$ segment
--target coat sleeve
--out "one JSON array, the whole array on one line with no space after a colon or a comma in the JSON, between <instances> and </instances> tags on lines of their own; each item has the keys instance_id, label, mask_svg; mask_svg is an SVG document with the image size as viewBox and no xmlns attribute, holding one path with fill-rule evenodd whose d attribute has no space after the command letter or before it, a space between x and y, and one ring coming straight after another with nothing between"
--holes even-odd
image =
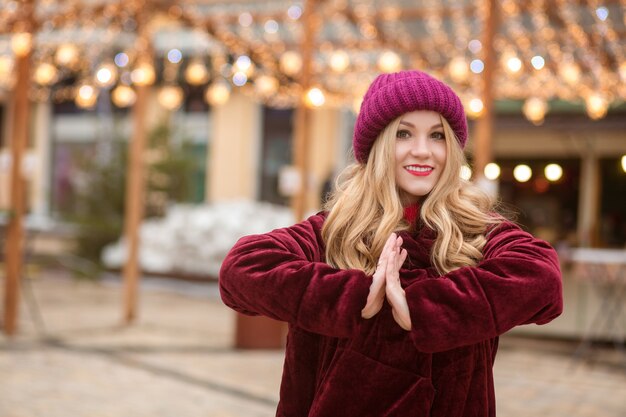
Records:
<instances>
[{"instance_id":1,"label":"coat sleeve","mask_svg":"<svg viewBox=\"0 0 626 417\"><path fill-rule=\"evenodd\" d=\"M285 321L311 332L334 337L350 337L361 320L361 310L365 305L372 279L362 271L354 269L344 270L334 268L323 262L320 231L323 219L320 214L303 222L288 228L278 229L266 234L246 236L240 239L230 251L222 264L219 277L220 292L223 302L240 313L251 315L262 315L278 320Z\"/></svg>"},{"instance_id":2,"label":"coat sleeve","mask_svg":"<svg viewBox=\"0 0 626 417\"><path fill-rule=\"evenodd\" d=\"M562 284L559 263L556 253L546 242L535 238L511 223L505 223L493 230L483 251L484 258L476 267L464 267L453 271L441 277L417 280L405 288L412 321L411 337L419 351L430 352L443 351L493 338L520 324L545 324L562 313Z\"/></svg>"}]
</instances>

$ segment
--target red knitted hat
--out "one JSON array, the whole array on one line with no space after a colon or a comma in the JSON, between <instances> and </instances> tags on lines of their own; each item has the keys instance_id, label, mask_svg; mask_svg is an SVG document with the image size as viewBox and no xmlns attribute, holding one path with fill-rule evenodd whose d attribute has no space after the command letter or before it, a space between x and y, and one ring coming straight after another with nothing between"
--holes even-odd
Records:
<instances>
[{"instance_id":1,"label":"red knitted hat","mask_svg":"<svg viewBox=\"0 0 626 417\"><path fill-rule=\"evenodd\" d=\"M468 134L467 122L463 106L459 97L448 85L423 72L415 70L379 75L372 83L365 94L355 126L353 140L354 153L357 160L362 163L366 163L371 149L377 137L391 121L406 113L417 110L431 110L437 112L443 116L453 129L462 148L464 148Z\"/></svg>"}]
</instances>

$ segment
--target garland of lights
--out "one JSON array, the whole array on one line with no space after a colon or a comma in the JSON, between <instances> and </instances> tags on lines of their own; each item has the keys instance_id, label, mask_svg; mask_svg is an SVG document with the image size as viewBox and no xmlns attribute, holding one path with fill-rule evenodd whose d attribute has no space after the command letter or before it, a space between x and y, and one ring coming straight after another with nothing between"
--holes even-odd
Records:
<instances>
[{"instance_id":1,"label":"garland of lights","mask_svg":"<svg viewBox=\"0 0 626 417\"><path fill-rule=\"evenodd\" d=\"M157 96L164 107L174 111L185 97L178 80L184 77L190 85L206 86L207 101L214 105L223 104L232 88L275 107L294 107L304 93L297 82L301 63L297 45L304 35L298 21L302 11L300 6L285 2L239 4L226 6L187 3L173 6L161 1L149 2L152 18L148 32L154 36L162 22L176 30L189 28L205 37L211 46L195 52L193 56L176 58L174 62L165 54L139 68L141 54L125 46L136 42L134 17L144 1L86 4L78 0L61 2L50 0L37 7L33 60L33 77L36 82L30 94L34 100L75 100L81 106L92 107L101 91L110 91L116 105L127 106L133 103L133 87L141 73L161 81ZM482 71L477 31L485 17L484 5L461 6L430 0L423 7L407 9L393 3L377 10L369 0L324 2L318 6L318 24L325 24L312 65L314 71L312 83L318 90L308 92L312 103L333 106L358 106L360 96L375 73L411 67L422 68L455 84L471 113L480 113L481 103L474 103L482 80L472 76ZM523 3L506 0L500 3L505 17L495 41L505 71L496 72L496 96L500 98L525 99L524 114L533 122L540 123L547 110L547 101L554 98L570 101L584 100L591 118L603 117L611 103L621 103L626 97L626 67L624 43L612 25L609 9L596 0L580 2L528 0ZM17 37L24 28L20 24L23 12L16 1L11 1L0 12L0 27ZM13 60L8 46L0 44L0 90L9 91L13 86ZM422 19L426 33L425 39L410 33L409 24ZM121 66L113 63L113 56L125 50L127 63ZM610 1L610 7L626 10L626 0ZM591 26L582 26L587 13L594 19ZM155 74L155 67L163 67L160 77ZM528 90L536 92L534 97L527 97ZM96 41L100 48L88 48ZM453 30L446 29L450 19Z\"/></svg>"}]
</instances>

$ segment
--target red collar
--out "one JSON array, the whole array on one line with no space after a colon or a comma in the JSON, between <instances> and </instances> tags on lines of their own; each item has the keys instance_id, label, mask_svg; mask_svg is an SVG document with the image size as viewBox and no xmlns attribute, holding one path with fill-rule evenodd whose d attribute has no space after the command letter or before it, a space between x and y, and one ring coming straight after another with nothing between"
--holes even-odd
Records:
<instances>
[{"instance_id":1,"label":"red collar","mask_svg":"<svg viewBox=\"0 0 626 417\"><path fill-rule=\"evenodd\" d=\"M415 203L408 206L404 207L404 219L406 219L410 224L414 224L419 214L419 211L420 207L419 203Z\"/></svg>"}]
</instances>

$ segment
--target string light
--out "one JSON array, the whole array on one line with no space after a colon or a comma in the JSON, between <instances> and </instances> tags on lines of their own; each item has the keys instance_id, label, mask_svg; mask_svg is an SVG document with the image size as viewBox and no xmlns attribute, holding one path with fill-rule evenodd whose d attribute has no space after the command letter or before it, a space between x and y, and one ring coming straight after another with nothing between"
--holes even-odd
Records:
<instances>
[{"instance_id":1,"label":"string light","mask_svg":"<svg viewBox=\"0 0 626 417\"><path fill-rule=\"evenodd\" d=\"M278 80L274 77L266 75L262 75L256 79L254 85L255 89L257 93L264 97L269 96L273 94L278 90L279 84Z\"/></svg>"},{"instance_id":2,"label":"string light","mask_svg":"<svg viewBox=\"0 0 626 417\"><path fill-rule=\"evenodd\" d=\"M129 63L129 58L127 54L123 52L116 54L114 61L117 66L121 68L125 68Z\"/></svg>"},{"instance_id":3,"label":"string light","mask_svg":"<svg viewBox=\"0 0 626 417\"><path fill-rule=\"evenodd\" d=\"M119 85L111 92L111 97L113 102L116 106L121 108L128 107L134 104L136 100L136 94L132 88L128 86L124 85Z\"/></svg>"},{"instance_id":4,"label":"string light","mask_svg":"<svg viewBox=\"0 0 626 417\"><path fill-rule=\"evenodd\" d=\"M563 170L561 166L557 164L553 163L547 165L544 170L545 177L550 181L555 182L561 179L563 174Z\"/></svg>"},{"instance_id":5,"label":"string light","mask_svg":"<svg viewBox=\"0 0 626 417\"><path fill-rule=\"evenodd\" d=\"M131 79L133 83L139 86L146 86L151 85L154 83L156 76L154 68L150 63L146 62L141 62L131 73Z\"/></svg>"},{"instance_id":6,"label":"string light","mask_svg":"<svg viewBox=\"0 0 626 417\"><path fill-rule=\"evenodd\" d=\"M243 86L247 83L248 79L245 73L238 71L233 74L232 80L233 84L239 87Z\"/></svg>"},{"instance_id":7,"label":"string light","mask_svg":"<svg viewBox=\"0 0 626 417\"><path fill-rule=\"evenodd\" d=\"M492 162L487 164L484 169L484 174L487 179L491 180L495 180L499 178L501 173L501 169L499 165L495 163Z\"/></svg>"},{"instance_id":8,"label":"string light","mask_svg":"<svg viewBox=\"0 0 626 417\"><path fill-rule=\"evenodd\" d=\"M182 103L184 98L184 94L182 90L179 86L166 85L166 86L161 87L157 95L157 99L160 105L168 110L173 111L180 107Z\"/></svg>"},{"instance_id":9,"label":"string light","mask_svg":"<svg viewBox=\"0 0 626 417\"><path fill-rule=\"evenodd\" d=\"M210 76L208 71L203 61L197 58L191 61L188 65L184 73L185 78L188 83L192 85L201 85L207 82Z\"/></svg>"},{"instance_id":10,"label":"string light","mask_svg":"<svg viewBox=\"0 0 626 417\"><path fill-rule=\"evenodd\" d=\"M254 72L254 67L250 58L245 55L241 55L243 56L238 57L234 65L235 72L236 71L244 73L246 77L250 77Z\"/></svg>"},{"instance_id":11,"label":"string light","mask_svg":"<svg viewBox=\"0 0 626 417\"><path fill-rule=\"evenodd\" d=\"M473 73L478 74L482 73L484 69L484 64L482 60L478 59L473 59L470 64L470 68Z\"/></svg>"},{"instance_id":12,"label":"string light","mask_svg":"<svg viewBox=\"0 0 626 417\"><path fill-rule=\"evenodd\" d=\"M97 101L97 96L98 98L97 92L94 87L88 84L82 84L78 89L75 100L76 105L81 108L90 108L94 107Z\"/></svg>"},{"instance_id":13,"label":"string light","mask_svg":"<svg viewBox=\"0 0 626 417\"><path fill-rule=\"evenodd\" d=\"M535 55L531 60L531 63L533 67L537 70L538 70L542 69L545 65L545 61L543 57L539 55Z\"/></svg>"},{"instance_id":14,"label":"string light","mask_svg":"<svg viewBox=\"0 0 626 417\"><path fill-rule=\"evenodd\" d=\"M271 19L264 24L264 31L270 34L274 34L278 32L279 26L278 24L275 20Z\"/></svg>"},{"instance_id":15,"label":"string light","mask_svg":"<svg viewBox=\"0 0 626 417\"><path fill-rule=\"evenodd\" d=\"M473 39L468 44L468 49L474 54L478 54L482 49L482 44L479 40Z\"/></svg>"},{"instance_id":16,"label":"string light","mask_svg":"<svg viewBox=\"0 0 626 417\"><path fill-rule=\"evenodd\" d=\"M520 164L515 167L513 171L514 178L519 182L523 183L529 181L532 176L532 170L529 166L524 164Z\"/></svg>"},{"instance_id":17,"label":"string light","mask_svg":"<svg viewBox=\"0 0 626 417\"><path fill-rule=\"evenodd\" d=\"M230 88L228 84L222 80L219 80L210 85L207 89L205 95L206 101L210 104L214 106L219 106L225 104L229 100L230 94Z\"/></svg>"},{"instance_id":18,"label":"string light","mask_svg":"<svg viewBox=\"0 0 626 417\"><path fill-rule=\"evenodd\" d=\"M607 8L605 7L598 7L596 10L596 14L598 18L602 21L606 21L607 17L608 19L609 12Z\"/></svg>"},{"instance_id":19,"label":"string light","mask_svg":"<svg viewBox=\"0 0 626 417\"><path fill-rule=\"evenodd\" d=\"M536 97L531 97L525 101L522 109L525 116L529 120L536 125L539 125L543 123L545 115L548 110L548 105L546 101L540 98Z\"/></svg>"},{"instance_id":20,"label":"string light","mask_svg":"<svg viewBox=\"0 0 626 417\"><path fill-rule=\"evenodd\" d=\"M172 49L168 51L167 56L168 61L174 64L177 64L181 62L182 58L182 52L178 49Z\"/></svg>"},{"instance_id":21,"label":"string light","mask_svg":"<svg viewBox=\"0 0 626 417\"><path fill-rule=\"evenodd\" d=\"M580 76L580 70L578 66L573 62L564 62L560 68L560 74L566 82L573 85L579 82Z\"/></svg>"},{"instance_id":22,"label":"string light","mask_svg":"<svg viewBox=\"0 0 626 417\"><path fill-rule=\"evenodd\" d=\"M333 71L338 72L343 72L347 69L350 64L350 59L348 54L342 50L334 51L330 59L330 65Z\"/></svg>"},{"instance_id":23,"label":"string light","mask_svg":"<svg viewBox=\"0 0 626 417\"><path fill-rule=\"evenodd\" d=\"M520 71L522 67L522 63L520 59L516 57L510 57L506 62L506 67L509 72L514 73L514 74L519 72Z\"/></svg>"},{"instance_id":24,"label":"string light","mask_svg":"<svg viewBox=\"0 0 626 417\"><path fill-rule=\"evenodd\" d=\"M289 18L293 20L297 20L301 17L302 13L302 9L300 6L296 5L291 5L293 6L290 6L287 12Z\"/></svg>"},{"instance_id":25,"label":"string light","mask_svg":"<svg viewBox=\"0 0 626 417\"><path fill-rule=\"evenodd\" d=\"M478 98L474 98L469 101L469 106L470 115L476 117L481 115L484 109L484 105L482 100Z\"/></svg>"},{"instance_id":26,"label":"string light","mask_svg":"<svg viewBox=\"0 0 626 417\"><path fill-rule=\"evenodd\" d=\"M383 72L395 72L399 70L402 65L402 61L399 55L392 51L386 51L378 58L378 68Z\"/></svg>"},{"instance_id":27,"label":"string light","mask_svg":"<svg viewBox=\"0 0 626 417\"><path fill-rule=\"evenodd\" d=\"M11 47L16 56L21 57L26 56L30 51L32 47L32 35L29 33L17 33L12 36L11 43Z\"/></svg>"},{"instance_id":28,"label":"string light","mask_svg":"<svg viewBox=\"0 0 626 417\"><path fill-rule=\"evenodd\" d=\"M117 76L117 71L114 65L110 64L104 64L97 69L96 74L95 80L98 85L102 87L108 88L115 84Z\"/></svg>"},{"instance_id":29,"label":"string light","mask_svg":"<svg viewBox=\"0 0 626 417\"><path fill-rule=\"evenodd\" d=\"M326 100L324 94L318 87L313 87L307 91L305 100L306 104L312 107L318 107L323 106Z\"/></svg>"},{"instance_id":30,"label":"string light","mask_svg":"<svg viewBox=\"0 0 626 417\"><path fill-rule=\"evenodd\" d=\"M621 23L618 15L598 1L580 2L533 0L522 6L513 0L502 0L501 4L507 24L496 39L496 49L510 55L504 63L506 72L495 72L495 99L525 100L527 117L535 123L542 118L527 115L539 108L528 96L529 92L539 92L544 103L553 99L572 101L584 100L590 117L604 117L612 103L626 99L626 63L623 44L618 28ZM484 63L478 59L483 49L478 37L487 12L483 3L472 7L454 7L448 2L425 0L419 11L428 11L423 18L426 36L415 38L410 25L416 20L399 5L385 6L379 10L366 3L327 2L317 7L318 18L324 23L324 31L320 32L320 45L331 41L331 48L322 49L313 65L313 77L321 90L326 91L326 104L352 106L363 84L367 84L376 72L401 69L405 65L417 68L427 68L434 76L447 77L468 95L476 94L479 83L470 82L471 75L484 72ZM229 79L241 71L254 84L243 92L273 105L294 105L302 93L297 83L303 63L292 41L302 39L301 5L292 5L284 11L258 9L236 13L219 5L197 5L190 3L184 7L167 6L166 15L197 31L210 41L211 68L207 68L200 84L220 75ZM127 18L128 12L122 4L85 5L81 2L70 2L60 15L48 14L37 38L36 62L57 65L56 80L97 79L96 61L110 59L106 52L119 47L117 41L136 29L136 22ZM18 33L11 37L12 50L25 29L10 22L14 19L3 9L0 13L0 26ZM139 67L138 51L130 49L114 58L118 68ZM254 72L273 77L279 85L272 94L274 84L236 65L237 57L249 56ZM381 57L388 52L396 53L395 63L388 68L371 58L377 54ZM102 45L98 54L79 43L97 36ZM167 53L168 63L182 63L182 53L175 47ZM161 78L165 83L176 82L175 74L165 64L165 72ZM0 89L11 88L13 76L0 79ZM61 98L67 91L55 85L53 97ZM57 46L45 51L47 39L53 39ZM36 94L43 95L50 85L42 85ZM72 35L60 39L55 36L67 30ZM118 78L123 79L130 76L122 72ZM86 28L76 22L90 22ZM27 49L33 48L31 36ZM73 32L78 25L80 33ZM59 2L47 0L51 5Z\"/></svg>"},{"instance_id":31,"label":"string light","mask_svg":"<svg viewBox=\"0 0 626 417\"><path fill-rule=\"evenodd\" d=\"M251 14L247 12L246 12L239 14L238 20L239 24L244 27L248 27L252 25L253 22L253 18Z\"/></svg>"},{"instance_id":32,"label":"string light","mask_svg":"<svg viewBox=\"0 0 626 417\"><path fill-rule=\"evenodd\" d=\"M54 83L56 79L58 71L55 66L47 62L43 62L38 65L35 70L34 75L34 80L40 85L44 86L48 86Z\"/></svg>"},{"instance_id":33,"label":"string light","mask_svg":"<svg viewBox=\"0 0 626 417\"><path fill-rule=\"evenodd\" d=\"M61 44L55 54L55 60L59 65L69 67L74 65L78 58L78 50L76 46L72 44Z\"/></svg>"},{"instance_id":34,"label":"string light","mask_svg":"<svg viewBox=\"0 0 626 417\"><path fill-rule=\"evenodd\" d=\"M591 93L586 99L586 109L589 116L590 117L595 120L599 119L605 116L607 112L608 108L608 103L605 96L599 93Z\"/></svg>"},{"instance_id":35,"label":"string light","mask_svg":"<svg viewBox=\"0 0 626 417\"><path fill-rule=\"evenodd\" d=\"M295 75L301 71L302 65L302 59L299 53L292 51L286 51L280 58L280 68L285 74L290 75Z\"/></svg>"},{"instance_id":36,"label":"string light","mask_svg":"<svg viewBox=\"0 0 626 417\"><path fill-rule=\"evenodd\" d=\"M469 72L469 66L467 62L464 57L455 57L449 62L448 69L450 76L454 82L461 83L465 82L468 78Z\"/></svg>"}]
</instances>

